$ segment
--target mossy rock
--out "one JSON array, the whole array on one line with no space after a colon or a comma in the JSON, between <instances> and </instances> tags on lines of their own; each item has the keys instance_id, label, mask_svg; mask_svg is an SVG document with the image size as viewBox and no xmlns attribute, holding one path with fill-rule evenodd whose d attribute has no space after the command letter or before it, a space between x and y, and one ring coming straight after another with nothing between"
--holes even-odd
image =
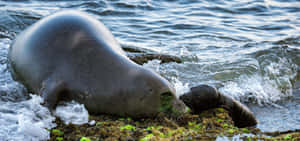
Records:
<instances>
[{"instance_id":1,"label":"mossy rock","mask_svg":"<svg viewBox=\"0 0 300 141\"><path fill-rule=\"evenodd\" d=\"M106 115L90 116L90 120L95 120L97 124L91 125L87 124L81 125L74 125L72 124L66 125L58 119L56 120L57 126L56 128L51 130L62 132L64 134L56 134L52 132L50 141L56 141L59 139L77 141L84 139L88 139L92 141L113 141L117 140L126 141L130 140L141 141L163 141L176 140L180 141L185 140L214 140L219 136L224 136L231 137L235 135L249 133L258 136L248 137L241 137L242 140L300 140L300 132L295 132L284 134L279 134L268 136L256 128L239 128L235 127L232 120L227 111L221 108L209 110L203 112L199 115L195 115L187 113L176 117L172 116L160 115L155 118L133 119L126 117L119 117Z\"/></svg>"}]
</instances>

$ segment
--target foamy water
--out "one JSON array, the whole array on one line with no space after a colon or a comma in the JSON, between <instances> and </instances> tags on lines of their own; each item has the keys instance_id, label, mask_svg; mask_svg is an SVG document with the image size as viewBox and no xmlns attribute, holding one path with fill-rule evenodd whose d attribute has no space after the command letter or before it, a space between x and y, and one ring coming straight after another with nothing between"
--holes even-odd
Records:
<instances>
[{"instance_id":1,"label":"foamy water","mask_svg":"<svg viewBox=\"0 0 300 141\"><path fill-rule=\"evenodd\" d=\"M52 114L46 107L42 106L43 101L41 97L36 95L31 95L31 99L20 102L0 102L1 106L0 113L1 111L0 120L0 139L3 140L32 140L30 141L46 140L50 139L50 134L49 129L56 127L55 120L57 117L64 121L65 125L70 123L79 125L83 124L88 123L88 113L82 104L77 103L73 101L66 103L63 105L58 106L54 112L56 114Z\"/></svg>"},{"instance_id":2,"label":"foamy water","mask_svg":"<svg viewBox=\"0 0 300 141\"><path fill-rule=\"evenodd\" d=\"M72 102L65 103L64 105L60 105L56 107L55 114L58 117L66 124L67 124L71 123L79 125L84 124L89 122L89 118L88 120L89 115L87 110L85 108L83 104L80 104L74 101L70 101Z\"/></svg>"},{"instance_id":3,"label":"foamy water","mask_svg":"<svg viewBox=\"0 0 300 141\"><path fill-rule=\"evenodd\" d=\"M46 130L52 128L56 126L55 122L54 124L55 117L53 117L47 108L41 106L42 101L43 101L41 97L33 95L31 95L31 99L19 102L1 102L1 110L0 108L1 114L0 119L1 123L0 128L0 136L1 140L46 140L50 138L50 133Z\"/></svg>"}]
</instances>

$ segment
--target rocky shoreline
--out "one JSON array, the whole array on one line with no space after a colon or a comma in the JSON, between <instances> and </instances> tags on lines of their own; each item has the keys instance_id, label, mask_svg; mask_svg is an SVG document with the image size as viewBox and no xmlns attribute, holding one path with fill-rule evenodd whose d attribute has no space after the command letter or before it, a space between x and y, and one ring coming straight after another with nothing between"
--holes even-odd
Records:
<instances>
[{"instance_id":1,"label":"rocky shoreline","mask_svg":"<svg viewBox=\"0 0 300 141\"><path fill-rule=\"evenodd\" d=\"M282 132L278 131L272 132L263 132L259 129L254 127L240 128L236 127L228 111L222 108L216 108L214 109L204 111L199 114L186 113L186 114L174 117L166 115L159 115L155 118L141 119L134 119L127 117L120 117L105 115L94 116L90 115L89 117L89 121L93 121L94 123L79 125L70 124L66 125L60 119L56 119L57 127L50 130L50 141L117 141L115 140L124 141L183 141L206 140L215 140L219 138L228 138L230 141L232 137L241 139L239 140L254 141L258 140L269 141L283 141L287 140L292 141L300 141L300 131L288 131ZM130 59L139 64L143 64L151 60L156 59L161 61L161 63L166 63L171 62L182 63L181 59L175 56L167 55L131 47L123 47Z\"/></svg>"},{"instance_id":2,"label":"rocky shoreline","mask_svg":"<svg viewBox=\"0 0 300 141\"><path fill-rule=\"evenodd\" d=\"M133 119L126 117L118 117L105 115L95 116L90 116L89 118L91 122L89 124L77 125L70 124L66 126L60 119L56 119L57 127L51 130L51 137L50 141L61 141L65 140L80 141L114 141L118 140L123 141L166 141L199 140L215 140L218 138L227 137L230 139L231 137L239 135L240 140L248 140L246 141L259 140L273 141L288 140L293 140L295 141L300 140L300 131L272 132L263 132L258 129L253 127L243 128L239 128L235 127L233 122L227 111L222 108L217 108L215 109L207 110L197 115L188 113L180 116L174 117L163 115L159 115L153 119Z\"/></svg>"}]
</instances>

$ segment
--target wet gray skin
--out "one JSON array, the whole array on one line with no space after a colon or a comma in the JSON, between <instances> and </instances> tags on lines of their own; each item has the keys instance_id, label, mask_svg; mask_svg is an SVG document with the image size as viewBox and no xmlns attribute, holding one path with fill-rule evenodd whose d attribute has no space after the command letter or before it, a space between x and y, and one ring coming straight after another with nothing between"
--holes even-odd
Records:
<instances>
[{"instance_id":1,"label":"wet gray skin","mask_svg":"<svg viewBox=\"0 0 300 141\"><path fill-rule=\"evenodd\" d=\"M107 114L136 117L149 117L157 115L161 111L161 106L164 102L160 97L166 95L171 97L172 104L175 109L183 110L185 105L175 97L175 90L168 81L156 73L135 63L128 58L109 30L99 21L82 12L72 11L63 11L44 18L34 24L18 35L11 47L9 53L9 58L12 74L15 80L19 81L25 85L30 92L38 94L42 96L46 106L52 109L56 106L59 101L63 101L74 100L85 105L90 114Z\"/></svg>"}]
</instances>

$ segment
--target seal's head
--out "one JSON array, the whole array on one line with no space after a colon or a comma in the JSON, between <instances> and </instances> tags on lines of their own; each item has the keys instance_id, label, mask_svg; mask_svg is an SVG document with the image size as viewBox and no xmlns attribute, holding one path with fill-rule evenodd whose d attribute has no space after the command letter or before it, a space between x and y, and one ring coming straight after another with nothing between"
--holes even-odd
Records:
<instances>
[{"instance_id":1,"label":"seal's head","mask_svg":"<svg viewBox=\"0 0 300 141\"><path fill-rule=\"evenodd\" d=\"M176 92L173 86L165 79L156 73L150 70L142 68L132 74L131 83L129 90L130 95L136 97L131 99L132 101L127 105L131 105L129 111L139 111L137 112L131 112L132 116L136 117L145 116L154 116L161 112L169 114L176 113L181 113L185 110L185 106L176 96ZM135 104L139 102L141 104Z\"/></svg>"}]
</instances>

